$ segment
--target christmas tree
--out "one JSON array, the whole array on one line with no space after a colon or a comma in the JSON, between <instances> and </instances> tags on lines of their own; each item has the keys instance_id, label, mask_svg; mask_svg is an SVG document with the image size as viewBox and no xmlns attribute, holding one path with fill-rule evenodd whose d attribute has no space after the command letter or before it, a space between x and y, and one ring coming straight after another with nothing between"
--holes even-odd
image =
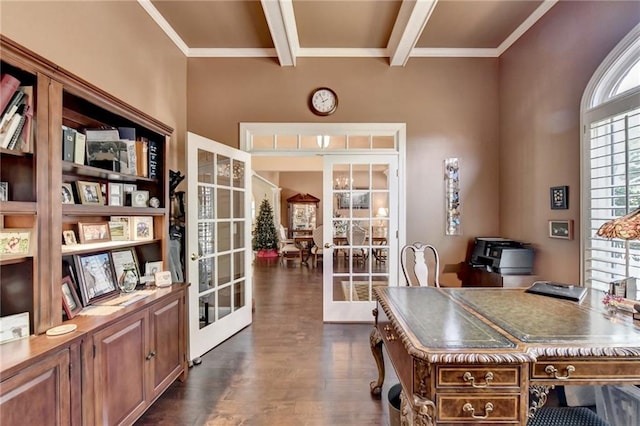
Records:
<instances>
[{"instance_id":1,"label":"christmas tree","mask_svg":"<svg viewBox=\"0 0 640 426\"><path fill-rule=\"evenodd\" d=\"M263 199L259 209L259 213L255 225L252 245L254 250L261 250L276 249L278 244L278 239L273 217L273 212L269 202L267 199Z\"/></svg>"}]
</instances>

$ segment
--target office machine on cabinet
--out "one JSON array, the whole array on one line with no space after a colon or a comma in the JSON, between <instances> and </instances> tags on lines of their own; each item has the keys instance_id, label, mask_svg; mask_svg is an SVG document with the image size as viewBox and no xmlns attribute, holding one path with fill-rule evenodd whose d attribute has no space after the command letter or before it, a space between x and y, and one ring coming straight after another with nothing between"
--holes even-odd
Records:
<instances>
[{"instance_id":1,"label":"office machine on cabinet","mask_svg":"<svg viewBox=\"0 0 640 426\"><path fill-rule=\"evenodd\" d=\"M475 237L474 246L470 261L471 267L485 268L489 271L498 273L504 275L521 275L532 274L534 261L534 250L528 244L508 239L501 238Z\"/></svg>"}]
</instances>

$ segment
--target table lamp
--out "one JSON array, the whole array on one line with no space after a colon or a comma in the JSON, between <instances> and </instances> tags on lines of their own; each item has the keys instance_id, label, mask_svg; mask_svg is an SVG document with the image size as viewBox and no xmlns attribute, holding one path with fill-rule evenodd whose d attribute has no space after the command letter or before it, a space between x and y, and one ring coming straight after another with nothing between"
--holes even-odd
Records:
<instances>
[{"instance_id":1,"label":"table lamp","mask_svg":"<svg viewBox=\"0 0 640 426\"><path fill-rule=\"evenodd\" d=\"M611 220L603 224L598 230L596 234L601 237L608 238L608 239L615 238L626 240L633 240L640 239L640 208L618 218Z\"/></svg>"}]
</instances>

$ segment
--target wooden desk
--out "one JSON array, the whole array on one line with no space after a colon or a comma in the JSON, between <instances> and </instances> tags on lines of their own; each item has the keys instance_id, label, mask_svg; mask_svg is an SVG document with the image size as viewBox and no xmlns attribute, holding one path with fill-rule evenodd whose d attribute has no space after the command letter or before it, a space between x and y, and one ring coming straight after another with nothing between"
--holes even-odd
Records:
<instances>
[{"instance_id":1,"label":"wooden desk","mask_svg":"<svg viewBox=\"0 0 640 426\"><path fill-rule=\"evenodd\" d=\"M440 289L425 287L384 287L374 289L378 307L374 309L375 325L370 337L372 351L377 364L379 376L371 385L371 393L380 395L384 374L382 343L386 346L392 364L402 385L401 410L406 424L439 425L455 422L468 422L490 424L524 424L546 400L546 396L553 385L586 384L640 384L640 326L632 321L630 315L620 313L612 319L601 307L599 294L590 294L580 303L525 293L522 289L480 289L470 288Z\"/></svg>"}]
</instances>

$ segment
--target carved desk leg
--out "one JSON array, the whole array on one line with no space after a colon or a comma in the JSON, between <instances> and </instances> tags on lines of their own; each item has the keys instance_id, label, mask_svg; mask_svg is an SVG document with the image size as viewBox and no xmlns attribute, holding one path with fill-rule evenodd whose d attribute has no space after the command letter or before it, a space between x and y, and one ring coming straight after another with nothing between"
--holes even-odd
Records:
<instances>
[{"instance_id":1,"label":"carved desk leg","mask_svg":"<svg viewBox=\"0 0 640 426\"><path fill-rule=\"evenodd\" d=\"M401 394L401 426L435 426L435 404L431 401L414 394L413 397L413 404L409 403L407 396L403 390Z\"/></svg>"},{"instance_id":2,"label":"carved desk leg","mask_svg":"<svg viewBox=\"0 0 640 426\"><path fill-rule=\"evenodd\" d=\"M375 396L380 397L385 374L385 370L382 347L383 341L378 329L374 326L370 334L370 345L372 353L377 365L378 373L378 377L377 381L372 381L370 384L370 390L372 395Z\"/></svg>"}]
</instances>

